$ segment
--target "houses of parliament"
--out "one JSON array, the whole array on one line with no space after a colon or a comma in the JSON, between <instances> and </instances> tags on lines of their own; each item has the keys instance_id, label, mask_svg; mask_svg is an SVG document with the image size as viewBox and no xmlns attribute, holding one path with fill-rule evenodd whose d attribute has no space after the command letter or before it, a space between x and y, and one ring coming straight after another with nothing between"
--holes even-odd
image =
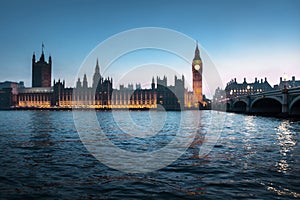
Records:
<instances>
[{"instance_id":1,"label":"houses of parliament","mask_svg":"<svg viewBox=\"0 0 300 200\"><path fill-rule=\"evenodd\" d=\"M135 85L130 84L126 87L121 84L119 89L113 88L113 82L112 78L106 78L101 75L99 63L97 59L93 76L93 81L90 88L88 85L87 76L85 73L83 79L78 78L75 88L70 88L65 86L65 81L54 81L51 87L52 79L52 60L51 56L46 60L44 52L44 46L42 46L42 52L38 61L34 53L32 57L32 87L25 87L23 82L17 83L8 81L0 83L0 109L83 109L87 108L92 109L157 109L162 108L166 110L201 109L207 109L209 106L209 102L202 93L202 78L203 66L198 45L196 45L195 53L192 65L193 91L189 91L185 86L185 77L174 77L175 81L173 86L168 85L166 75L162 78L156 76L156 81L153 76L150 89L143 89L139 83Z\"/></svg>"}]
</instances>

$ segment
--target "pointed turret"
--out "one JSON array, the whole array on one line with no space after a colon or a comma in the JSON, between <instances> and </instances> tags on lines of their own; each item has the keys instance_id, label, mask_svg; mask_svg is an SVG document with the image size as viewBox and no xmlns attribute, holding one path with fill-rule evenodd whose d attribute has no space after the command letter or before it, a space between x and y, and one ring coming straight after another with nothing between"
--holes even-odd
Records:
<instances>
[{"instance_id":1,"label":"pointed turret","mask_svg":"<svg viewBox=\"0 0 300 200\"><path fill-rule=\"evenodd\" d=\"M40 62L41 61L45 62L44 49L44 44L42 42L42 53L40 58Z\"/></svg>"},{"instance_id":2,"label":"pointed turret","mask_svg":"<svg viewBox=\"0 0 300 200\"><path fill-rule=\"evenodd\" d=\"M83 83L83 88L88 88L88 85L87 78L86 74L84 74Z\"/></svg>"},{"instance_id":3,"label":"pointed turret","mask_svg":"<svg viewBox=\"0 0 300 200\"><path fill-rule=\"evenodd\" d=\"M100 75L100 69L99 65L98 58L97 58L95 70L95 73L99 73Z\"/></svg>"},{"instance_id":4,"label":"pointed turret","mask_svg":"<svg viewBox=\"0 0 300 200\"><path fill-rule=\"evenodd\" d=\"M76 87L77 89L82 87L81 82L79 77L76 84Z\"/></svg>"},{"instance_id":5,"label":"pointed turret","mask_svg":"<svg viewBox=\"0 0 300 200\"><path fill-rule=\"evenodd\" d=\"M152 78L152 82L151 87L153 91L155 88L155 81L153 76Z\"/></svg>"},{"instance_id":6,"label":"pointed turret","mask_svg":"<svg viewBox=\"0 0 300 200\"><path fill-rule=\"evenodd\" d=\"M32 61L33 64L36 60L35 52L33 52Z\"/></svg>"},{"instance_id":7,"label":"pointed turret","mask_svg":"<svg viewBox=\"0 0 300 200\"><path fill-rule=\"evenodd\" d=\"M92 87L95 88L97 88L99 84L102 84L102 79L101 77L99 64L98 57L96 63L95 72L93 78L93 83Z\"/></svg>"}]
</instances>

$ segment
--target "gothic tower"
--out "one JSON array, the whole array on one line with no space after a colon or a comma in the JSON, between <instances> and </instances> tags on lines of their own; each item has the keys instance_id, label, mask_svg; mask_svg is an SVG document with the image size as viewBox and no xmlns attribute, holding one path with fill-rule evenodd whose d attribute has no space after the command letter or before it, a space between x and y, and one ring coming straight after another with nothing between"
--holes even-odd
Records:
<instances>
[{"instance_id":1,"label":"gothic tower","mask_svg":"<svg viewBox=\"0 0 300 200\"><path fill-rule=\"evenodd\" d=\"M200 52L197 44L196 46L194 60L193 58L192 66L193 84L193 91L196 103L197 103L201 106L203 102L202 89L202 77L203 65L202 61L200 57Z\"/></svg>"},{"instance_id":2,"label":"gothic tower","mask_svg":"<svg viewBox=\"0 0 300 200\"><path fill-rule=\"evenodd\" d=\"M36 62L35 54L33 54L32 63L32 87L51 87L51 76L52 60L50 55L49 57L48 64L45 60L44 51L44 46L42 43L42 53L40 58L39 61Z\"/></svg>"},{"instance_id":3,"label":"gothic tower","mask_svg":"<svg viewBox=\"0 0 300 200\"><path fill-rule=\"evenodd\" d=\"M100 83L101 85L102 83L102 79L101 77L99 63L97 58L97 60L95 70L95 72L93 78L93 83L92 87L96 89Z\"/></svg>"},{"instance_id":4,"label":"gothic tower","mask_svg":"<svg viewBox=\"0 0 300 200\"><path fill-rule=\"evenodd\" d=\"M82 86L82 88L87 89L88 87L87 77L86 74L84 74Z\"/></svg>"}]
</instances>

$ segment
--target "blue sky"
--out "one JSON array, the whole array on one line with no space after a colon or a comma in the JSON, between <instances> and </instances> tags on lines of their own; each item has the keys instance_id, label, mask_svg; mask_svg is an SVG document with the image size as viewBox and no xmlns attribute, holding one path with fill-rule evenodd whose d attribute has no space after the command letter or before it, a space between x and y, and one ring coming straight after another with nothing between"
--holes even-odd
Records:
<instances>
[{"instance_id":1,"label":"blue sky","mask_svg":"<svg viewBox=\"0 0 300 200\"><path fill-rule=\"evenodd\" d=\"M23 0L0 1L0 66L1 70L0 81L10 80L15 81L24 80L26 86L31 86L31 58L34 51L39 58L41 50L41 42L45 43L45 56L52 55L53 63L53 78L66 79L67 85L72 86L80 66L84 60L97 45L113 35L129 29L144 27L161 27L176 30L198 41L201 46L208 54L214 63L221 77L224 84L235 77L241 82L245 76L249 81L253 81L255 77L262 78L267 77L271 85L278 83L279 77L286 73L289 78L293 75L300 80L300 1L294 0L271 1L265 0L250 1L246 0L212 1L179 1L157 0L149 1L127 0L121 1L97 0L66 0L60 1L56 0L42 1L35 0L21 1ZM158 62L171 57L162 53L154 62ZM131 61L127 59L122 68L130 67ZM136 57L131 56L132 60L142 59L140 55ZM193 57L194 49L191 49L191 60ZM87 74L90 80L93 74Z\"/></svg>"}]
</instances>

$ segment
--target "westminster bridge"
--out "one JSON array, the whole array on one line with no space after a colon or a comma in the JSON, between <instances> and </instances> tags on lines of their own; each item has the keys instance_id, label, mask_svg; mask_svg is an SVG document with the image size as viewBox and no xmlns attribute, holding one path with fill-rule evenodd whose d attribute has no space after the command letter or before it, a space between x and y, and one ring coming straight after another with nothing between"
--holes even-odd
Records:
<instances>
[{"instance_id":1,"label":"westminster bridge","mask_svg":"<svg viewBox=\"0 0 300 200\"><path fill-rule=\"evenodd\" d=\"M296 87L292 88L276 90L248 95L231 98L228 98L215 104L212 109L221 110L225 110L229 112L245 113L250 114L268 115L281 116L300 116L300 87Z\"/></svg>"}]
</instances>

